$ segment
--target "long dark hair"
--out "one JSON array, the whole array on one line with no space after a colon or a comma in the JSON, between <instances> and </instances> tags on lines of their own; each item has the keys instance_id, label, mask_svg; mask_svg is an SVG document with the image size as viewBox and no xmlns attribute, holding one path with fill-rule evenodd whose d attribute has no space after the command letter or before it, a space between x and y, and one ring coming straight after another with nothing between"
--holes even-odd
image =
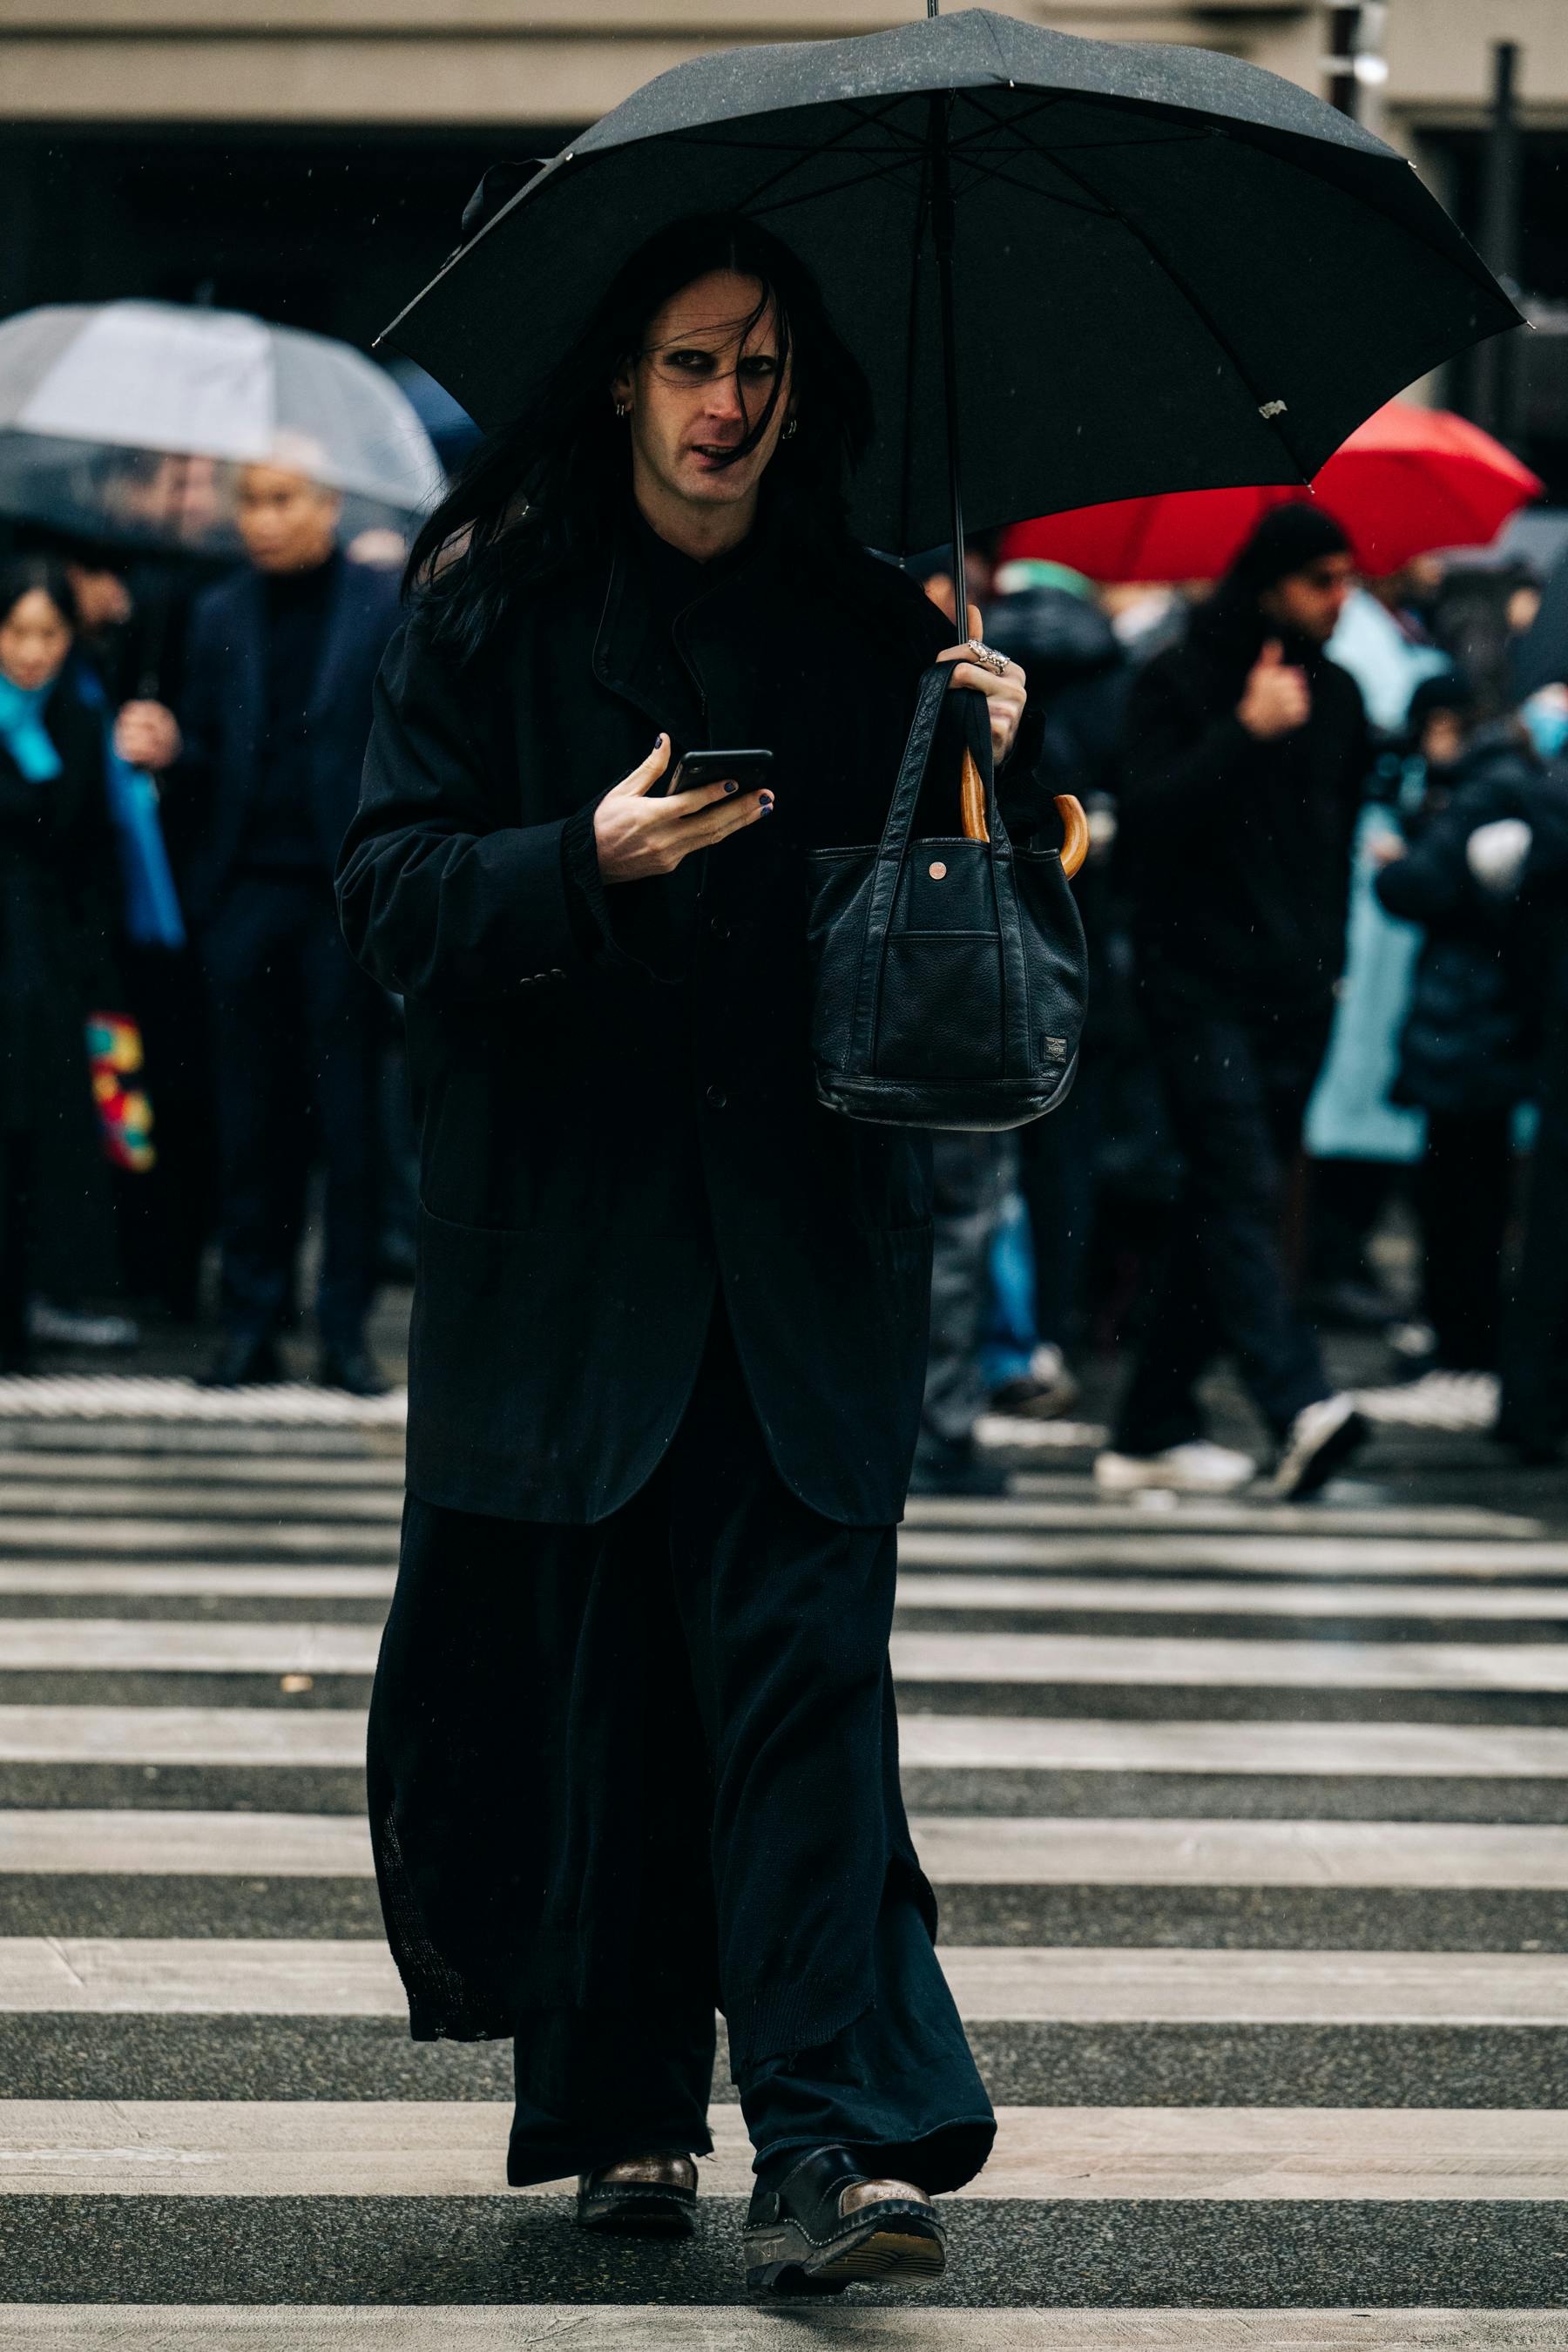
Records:
<instances>
[{"instance_id":1,"label":"long dark hair","mask_svg":"<svg viewBox=\"0 0 1568 2352\"><path fill-rule=\"evenodd\" d=\"M69 578L63 562L48 553L26 552L0 559L0 625L8 619L18 603L34 590L41 590L55 605L66 625L75 636L79 625Z\"/></svg>"},{"instance_id":2,"label":"long dark hair","mask_svg":"<svg viewBox=\"0 0 1568 2352\"><path fill-rule=\"evenodd\" d=\"M730 271L756 280L760 292L745 333L773 308L780 364L764 404L725 462L751 454L773 424L789 362L796 429L766 468L761 496L787 545L805 562L826 559L847 542L847 480L870 438L872 401L861 369L832 326L812 275L783 242L739 215L705 215L677 222L645 243L617 272L592 317L518 420L483 442L420 531L409 558L405 590L428 612L436 633L469 656L489 640L515 593L601 555L627 495L629 459L626 426L614 415L608 392L614 377L641 353L649 320L670 298L710 272Z\"/></svg>"}]
</instances>

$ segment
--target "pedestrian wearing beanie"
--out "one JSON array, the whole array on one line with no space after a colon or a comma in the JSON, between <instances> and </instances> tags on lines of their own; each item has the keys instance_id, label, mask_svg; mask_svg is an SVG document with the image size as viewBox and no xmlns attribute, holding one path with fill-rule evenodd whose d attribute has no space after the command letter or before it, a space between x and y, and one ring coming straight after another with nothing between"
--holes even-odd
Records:
<instances>
[{"instance_id":1,"label":"pedestrian wearing beanie","mask_svg":"<svg viewBox=\"0 0 1568 2352\"><path fill-rule=\"evenodd\" d=\"M1343 955L1352 845L1368 764L1366 722L1358 686L1324 654L1352 580L1349 543L1338 525L1313 506L1291 503L1268 515L1180 643L1144 670L1130 700L1121 806L1141 998L1186 1173L1162 1278L1110 1451L1096 1465L1102 1490L1175 1486L1222 1492L1253 1476L1250 1457L1206 1442L1196 1383L1217 1355L1228 1354L1279 1444L1275 1491L1300 1495L1320 1486L1365 1435L1348 1398L1333 1392L1316 1339L1293 1299L1280 1242L1281 1212L1307 1102L1323 1055Z\"/></svg>"}]
</instances>

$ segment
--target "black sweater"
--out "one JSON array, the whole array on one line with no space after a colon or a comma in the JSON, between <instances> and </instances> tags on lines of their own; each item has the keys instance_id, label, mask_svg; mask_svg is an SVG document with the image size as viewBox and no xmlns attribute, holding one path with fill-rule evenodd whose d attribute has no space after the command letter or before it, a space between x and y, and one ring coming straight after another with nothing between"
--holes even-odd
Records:
<instances>
[{"instance_id":1,"label":"black sweater","mask_svg":"<svg viewBox=\"0 0 1568 2352\"><path fill-rule=\"evenodd\" d=\"M1133 687L1129 707L1121 773L1121 847L1132 898L1134 931L1142 977L1150 985L1262 1017L1308 1012L1326 1004L1342 966L1352 844L1370 759L1361 692L1351 677L1313 647L1287 644L1285 656L1307 668L1312 709L1307 725L1284 737L1260 742L1235 715L1267 633L1255 609L1237 608L1222 595L1196 615L1184 642L1153 659Z\"/></svg>"}]
</instances>

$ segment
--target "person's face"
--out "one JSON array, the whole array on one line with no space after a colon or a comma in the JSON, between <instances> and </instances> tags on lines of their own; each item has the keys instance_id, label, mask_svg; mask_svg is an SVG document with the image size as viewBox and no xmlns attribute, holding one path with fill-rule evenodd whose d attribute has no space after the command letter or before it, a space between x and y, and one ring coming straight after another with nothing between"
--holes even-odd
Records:
<instances>
[{"instance_id":1,"label":"person's face","mask_svg":"<svg viewBox=\"0 0 1568 2352\"><path fill-rule=\"evenodd\" d=\"M72 637L71 625L45 589L36 588L22 594L0 624L0 671L12 684L27 691L35 691L49 684L60 670L69 650Z\"/></svg>"},{"instance_id":2,"label":"person's face","mask_svg":"<svg viewBox=\"0 0 1568 2352\"><path fill-rule=\"evenodd\" d=\"M115 572L104 567L71 562L67 568L79 625L89 633L121 625L130 618L132 604L125 583Z\"/></svg>"},{"instance_id":3,"label":"person's face","mask_svg":"<svg viewBox=\"0 0 1568 2352\"><path fill-rule=\"evenodd\" d=\"M1323 646L1332 636L1353 582L1354 562L1347 552L1323 556L1304 568L1287 575L1259 596L1259 608L1266 621L1279 630L1290 632L1314 645Z\"/></svg>"},{"instance_id":4,"label":"person's face","mask_svg":"<svg viewBox=\"0 0 1568 2352\"><path fill-rule=\"evenodd\" d=\"M1430 711L1423 725L1420 740L1421 754L1427 765L1436 768L1449 768L1457 763L1464 751L1464 732L1459 716L1454 711L1438 708Z\"/></svg>"},{"instance_id":5,"label":"person's face","mask_svg":"<svg viewBox=\"0 0 1568 2352\"><path fill-rule=\"evenodd\" d=\"M766 435L749 456L725 466L721 457L742 440L759 417L779 376L778 337L772 306L745 331L762 292L757 281L731 271L715 271L695 281L666 302L648 322L642 352L614 382L612 397L629 405L635 486L696 508L733 507L754 499L786 419L788 375Z\"/></svg>"},{"instance_id":6,"label":"person's face","mask_svg":"<svg viewBox=\"0 0 1568 2352\"><path fill-rule=\"evenodd\" d=\"M327 561L334 547L340 502L336 495L295 471L269 465L254 465L244 468L238 482L236 519L247 555L258 570L272 574L310 570Z\"/></svg>"}]
</instances>

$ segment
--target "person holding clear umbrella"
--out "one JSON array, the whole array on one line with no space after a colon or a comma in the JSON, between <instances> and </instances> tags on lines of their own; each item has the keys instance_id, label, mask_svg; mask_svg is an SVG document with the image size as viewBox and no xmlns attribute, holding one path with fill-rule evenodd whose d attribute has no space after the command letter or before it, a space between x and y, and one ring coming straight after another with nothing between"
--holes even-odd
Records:
<instances>
[{"instance_id":1,"label":"person holding clear umbrella","mask_svg":"<svg viewBox=\"0 0 1568 2352\"><path fill-rule=\"evenodd\" d=\"M326 1177L323 1257L317 1304L322 1382L365 1396L384 1389L366 1349L364 1327L374 1284L379 1176L377 1095L384 1003L344 950L332 905L331 867L356 797L375 671L396 617L396 575L348 562L336 546L341 500L315 478L319 457L308 446L282 446L276 462L242 470L236 515L250 565L196 601L187 649L185 697L178 721L161 705L132 704L121 717L118 746L125 758L170 773L169 793L188 803L195 839L184 882L211 992L217 1076L225 1339L206 1376L210 1385L235 1386L279 1377L275 1335L289 1293L297 1214L296 1153L289 1139L306 1100L315 1107Z\"/></svg>"}]
</instances>

